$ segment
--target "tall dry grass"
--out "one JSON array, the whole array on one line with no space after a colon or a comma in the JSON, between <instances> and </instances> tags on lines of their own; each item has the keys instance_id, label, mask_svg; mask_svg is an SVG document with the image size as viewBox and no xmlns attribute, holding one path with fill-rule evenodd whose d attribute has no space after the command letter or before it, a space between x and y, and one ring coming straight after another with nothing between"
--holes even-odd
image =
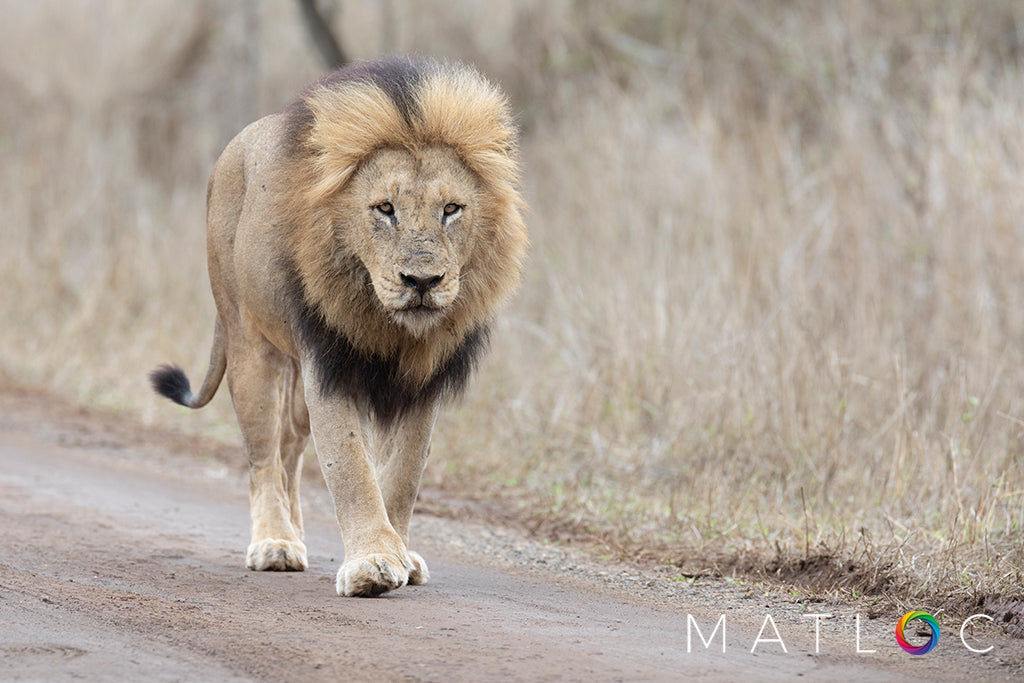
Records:
<instances>
[{"instance_id":1,"label":"tall dry grass","mask_svg":"<svg viewBox=\"0 0 1024 683\"><path fill-rule=\"evenodd\" d=\"M967 598L1021 587L1024 504L1024 308L1016 304L1024 265L1024 12L1013 2L801 3L765 2L517 3L345 3L333 21L356 55L412 50L473 61L506 85L521 113L533 254L523 290L500 324L493 351L468 396L440 419L427 481L463 495L507 497L538 515L569 521L615 542L658 547L691 567L773 567L817 553L877 570L889 579L874 585L908 598ZM222 396L212 413L185 416L149 397L141 377L152 364L169 358L202 372L213 312L205 281L202 224L205 176L220 147L244 121L277 107L318 69L289 5L202 4L155 17L141 10L85 84L62 82L63 36L104 35L109 25L80 17L55 32L50 22L68 10L58 3L13 11L0 59L5 97L0 105L0 215L8 248L1 256L3 373L186 428L231 434L230 409ZM130 34L148 34L152 64L134 71ZM35 35L50 30L25 74L24 56Z\"/></svg>"}]
</instances>

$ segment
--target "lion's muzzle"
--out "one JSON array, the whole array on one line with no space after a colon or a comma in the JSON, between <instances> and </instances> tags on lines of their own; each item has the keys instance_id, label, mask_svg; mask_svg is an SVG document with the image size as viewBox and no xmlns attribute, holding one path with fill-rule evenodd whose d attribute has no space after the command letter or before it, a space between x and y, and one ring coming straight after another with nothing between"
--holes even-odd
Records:
<instances>
[{"instance_id":1,"label":"lion's muzzle","mask_svg":"<svg viewBox=\"0 0 1024 683\"><path fill-rule=\"evenodd\" d=\"M399 273L400 279L403 284L411 288L418 294L423 297L443 280L444 274L437 275L414 273Z\"/></svg>"}]
</instances>

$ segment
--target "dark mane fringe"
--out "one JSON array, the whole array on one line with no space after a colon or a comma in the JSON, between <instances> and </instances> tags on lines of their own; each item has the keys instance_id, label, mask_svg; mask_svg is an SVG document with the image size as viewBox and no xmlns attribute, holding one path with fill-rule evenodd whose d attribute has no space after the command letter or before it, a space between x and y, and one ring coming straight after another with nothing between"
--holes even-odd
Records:
<instances>
[{"instance_id":1,"label":"dark mane fringe","mask_svg":"<svg viewBox=\"0 0 1024 683\"><path fill-rule=\"evenodd\" d=\"M488 345L489 329L485 324L470 331L449 359L423 384L413 383L401 375L398 357L369 356L355 349L342 333L328 326L317 308L308 304L296 277L291 294L297 340L315 364L315 372L321 396L344 395L369 407L375 419L387 426L410 412L431 406L438 398L447 399L456 397L463 391L472 372Z\"/></svg>"},{"instance_id":2,"label":"dark mane fringe","mask_svg":"<svg viewBox=\"0 0 1024 683\"><path fill-rule=\"evenodd\" d=\"M314 118L307 103L307 97L318 88L325 87L329 88L346 83L359 81L373 84L387 94L408 125L416 115L415 90L425 73L436 66L426 59L403 56L396 56L377 61L357 62L330 73L306 89L284 109L286 132L285 138L291 147L291 153L296 154L304 143Z\"/></svg>"},{"instance_id":3,"label":"dark mane fringe","mask_svg":"<svg viewBox=\"0 0 1024 683\"><path fill-rule=\"evenodd\" d=\"M431 62L406 56L400 56L372 62L358 62L330 74L320 81L321 86L331 87L336 84L357 81L372 83L385 92L394 103L407 123L411 123L412 117L419 115L415 108L415 93L424 73L433 68Z\"/></svg>"}]
</instances>

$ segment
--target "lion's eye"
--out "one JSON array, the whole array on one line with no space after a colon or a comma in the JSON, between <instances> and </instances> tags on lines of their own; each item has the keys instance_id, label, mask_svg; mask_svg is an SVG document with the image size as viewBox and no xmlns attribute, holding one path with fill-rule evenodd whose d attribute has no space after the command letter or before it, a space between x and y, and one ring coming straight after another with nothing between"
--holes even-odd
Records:
<instances>
[{"instance_id":1,"label":"lion's eye","mask_svg":"<svg viewBox=\"0 0 1024 683\"><path fill-rule=\"evenodd\" d=\"M378 212L384 215L389 217L394 215L394 206L389 202L382 202L374 207Z\"/></svg>"},{"instance_id":2,"label":"lion's eye","mask_svg":"<svg viewBox=\"0 0 1024 683\"><path fill-rule=\"evenodd\" d=\"M458 213L463 208L461 205L454 203L447 203L443 208L443 212L446 217L452 216Z\"/></svg>"}]
</instances>

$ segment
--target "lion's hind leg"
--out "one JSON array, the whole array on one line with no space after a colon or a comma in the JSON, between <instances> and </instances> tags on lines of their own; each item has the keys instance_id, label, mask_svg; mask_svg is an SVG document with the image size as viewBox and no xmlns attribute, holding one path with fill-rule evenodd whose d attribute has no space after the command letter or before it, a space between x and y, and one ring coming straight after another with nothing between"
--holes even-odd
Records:
<instances>
[{"instance_id":1,"label":"lion's hind leg","mask_svg":"<svg viewBox=\"0 0 1024 683\"><path fill-rule=\"evenodd\" d=\"M229 354L228 381L249 461L250 481L251 542L247 549L246 564L252 570L301 571L308 567L306 548L302 540L301 514L298 510L298 480L301 456L308 434L302 430L302 422L293 419L295 369L291 360L268 345L240 348Z\"/></svg>"},{"instance_id":2,"label":"lion's hind leg","mask_svg":"<svg viewBox=\"0 0 1024 683\"><path fill-rule=\"evenodd\" d=\"M410 550L409 555L414 567L409 573L408 585L423 585L429 582L430 575L429 570L425 561L421 555L414 551Z\"/></svg>"},{"instance_id":3,"label":"lion's hind leg","mask_svg":"<svg viewBox=\"0 0 1024 683\"><path fill-rule=\"evenodd\" d=\"M300 369L296 361L292 361L291 365L286 374L284 395L285 403L282 413L282 428L280 448L293 529L301 540L303 537L303 522L301 509L300 484L302 469L302 457L310 435L309 417L305 402Z\"/></svg>"}]
</instances>

